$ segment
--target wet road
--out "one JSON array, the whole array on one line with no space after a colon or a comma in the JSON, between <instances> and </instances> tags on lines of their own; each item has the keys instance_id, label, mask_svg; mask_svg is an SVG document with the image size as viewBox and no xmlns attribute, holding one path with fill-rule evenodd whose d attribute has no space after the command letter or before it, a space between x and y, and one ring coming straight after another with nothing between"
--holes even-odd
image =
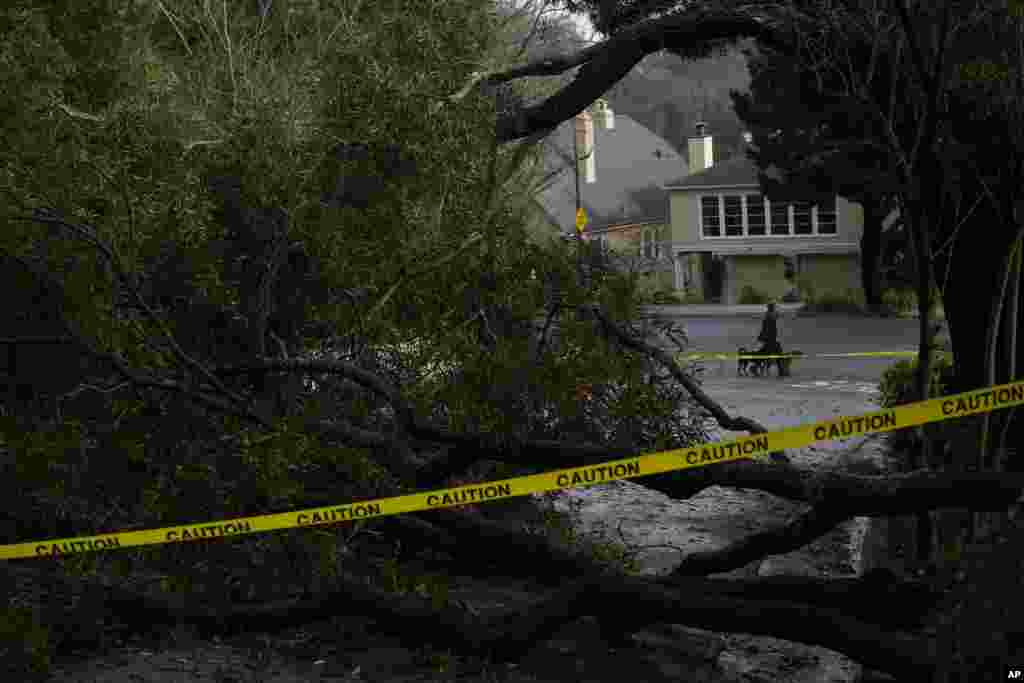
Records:
<instances>
[{"instance_id":1,"label":"wet road","mask_svg":"<svg viewBox=\"0 0 1024 683\"><path fill-rule=\"evenodd\" d=\"M813 317L781 316L779 320L780 341L785 351L800 350L806 354L881 351L913 351L917 348L918 321L914 319L861 318L841 315L822 315ZM877 383L885 369L899 358L807 358L794 363L793 376L782 381L794 388L810 390L840 390L870 393L866 387ZM736 352L741 345L751 350L760 346L756 339L761 321L756 317L723 316L714 318L681 318L689 337L691 346L687 351L702 352ZM704 361L705 375L710 378L736 377L736 361ZM779 384L779 378L762 378L766 383Z\"/></svg>"},{"instance_id":2,"label":"wet road","mask_svg":"<svg viewBox=\"0 0 1024 683\"><path fill-rule=\"evenodd\" d=\"M711 487L686 500L673 500L629 480L563 492L562 497L581 502L581 530L605 536L607 529L620 528L628 542L648 548L638 556L643 573L660 574L671 570L689 553L719 549L754 532L776 528L793 519L803 506L756 491ZM794 363L791 377L736 377L736 361L705 361L703 389L729 413L753 418L771 430L876 410L877 383L885 369L898 359L892 358L808 359ZM858 679L861 669L848 658L824 649L769 638L734 634L710 634L721 639L724 649L711 665L713 681L773 681L777 683L850 682ZM780 338L784 350L825 353L914 350L917 342L917 320L861 318L834 315L800 318L786 315L779 320ZM751 577L776 575L853 576L861 571L861 545L867 525L866 518L855 518L798 551L765 558L726 575ZM794 465L811 470L845 469L866 460L881 467L883 460L882 442L870 434L840 441L824 442L786 452ZM738 346L754 347L761 320L757 317L682 318L692 345L687 351L735 352ZM711 428L714 440L734 438L745 434Z\"/></svg>"}]
</instances>

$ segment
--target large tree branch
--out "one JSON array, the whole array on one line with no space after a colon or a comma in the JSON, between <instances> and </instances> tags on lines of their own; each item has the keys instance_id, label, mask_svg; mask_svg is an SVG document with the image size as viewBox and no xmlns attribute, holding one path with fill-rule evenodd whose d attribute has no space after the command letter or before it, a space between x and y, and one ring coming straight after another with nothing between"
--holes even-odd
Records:
<instances>
[{"instance_id":1,"label":"large tree branch","mask_svg":"<svg viewBox=\"0 0 1024 683\"><path fill-rule=\"evenodd\" d=\"M271 601L220 608L206 606L181 608L170 600L87 579L64 580L75 593L85 584L91 597L116 613L121 621L137 628L186 623L196 626L205 637L257 630L275 631L342 614L365 614L377 618L379 627L417 648L428 642L438 647L485 656L497 662L517 660L565 626L589 614L610 620L628 615L632 632L657 623L679 623L702 629L773 636L837 650L869 667L926 680L934 666L930 638L881 628L831 608L778 600L742 600L706 591L711 582L676 587L656 584L648 579L594 574L566 584L558 590L529 601L480 615L458 599L441 606L412 593L389 592L367 582L362 576L342 571L331 589L308 599ZM33 568L5 565L4 572L22 576L38 574Z\"/></svg>"},{"instance_id":2,"label":"large tree branch","mask_svg":"<svg viewBox=\"0 0 1024 683\"><path fill-rule=\"evenodd\" d=\"M553 57L499 72L485 73L475 72L469 83L448 101L453 102L463 98L479 84L497 84L525 77L554 76L577 67L583 67L573 82L544 101L517 111L499 115L495 129L498 142L509 142L555 127L579 113L625 76L645 55L665 49L691 49L696 46L752 37L783 52L789 52L793 45L791 25L802 17L795 10L780 5L773 7L749 7L732 10L700 9L670 14L623 30L606 40L572 54Z\"/></svg>"},{"instance_id":3,"label":"large tree branch","mask_svg":"<svg viewBox=\"0 0 1024 683\"><path fill-rule=\"evenodd\" d=\"M769 555L784 553L802 547L851 517L909 513L952 506L1002 509L1015 500L1024 488L1024 476L919 472L897 477L860 477L833 472L813 473L785 464L742 461L643 477L640 484L681 499L711 485L756 489L816 506L788 525L748 537L720 550L688 556L676 573L690 575L729 571ZM261 364L218 370L224 375L255 370L297 372L325 372L349 377L387 399L394 406L401 431L408 437L451 446L425 466L413 466L403 440L337 422L317 423L317 432L361 445L380 447L395 470L411 476L418 488L440 485L445 477L463 470L483 458L542 468L592 465L641 453L590 445L573 445L551 440L531 440L478 433L454 433L418 421L397 390L371 373L345 363L314 361L269 361ZM607 332L628 347L646 353L665 366L724 427L760 433L767 430L752 420L731 417L682 372L667 354L634 338L595 307L591 309Z\"/></svg>"},{"instance_id":4,"label":"large tree branch","mask_svg":"<svg viewBox=\"0 0 1024 683\"><path fill-rule=\"evenodd\" d=\"M221 383L204 365L185 353L162 317L156 314L142 296L135 280L128 271L114 248L103 240L95 229L89 226L66 221L58 212L48 209L36 209L31 216L12 216L13 219L33 222L60 227L98 251L103 258L113 269L120 284L130 293L139 309L143 311L152 324L159 329L179 362L210 383L221 394L240 404L245 404L244 399Z\"/></svg>"},{"instance_id":5,"label":"large tree branch","mask_svg":"<svg viewBox=\"0 0 1024 683\"><path fill-rule=\"evenodd\" d=\"M716 402L705 393L691 377L687 375L669 355L657 348L646 343L632 335L605 315L598 306L591 306L590 310L600 322L603 328L626 347L643 353L655 360L666 369L717 422L722 428L732 431L747 431L751 433L763 433L769 431L764 426L749 418L743 417L732 417ZM785 453L779 451L771 454L774 460L786 461Z\"/></svg>"},{"instance_id":6,"label":"large tree branch","mask_svg":"<svg viewBox=\"0 0 1024 683\"><path fill-rule=\"evenodd\" d=\"M276 372L335 375L346 378L368 389L389 402L395 411L397 424L403 433L408 432L414 421L414 416L410 407L395 387L377 375L352 364L338 361L303 360L298 359L280 359L250 362L233 366L221 366L212 371L218 376L230 376L262 372L269 373Z\"/></svg>"},{"instance_id":7,"label":"large tree branch","mask_svg":"<svg viewBox=\"0 0 1024 683\"><path fill-rule=\"evenodd\" d=\"M878 516L904 515L950 507L970 508L976 510L1004 510L1015 502L1024 488L1024 475L1009 478L973 473L952 474L923 470L900 476L866 477L836 473L813 474L803 493L815 493L820 502L786 525L747 536L723 548L689 555L672 574L676 576L702 575L730 571L767 556L787 553L800 548L827 533L840 524L856 516Z\"/></svg>"}]
</instances>

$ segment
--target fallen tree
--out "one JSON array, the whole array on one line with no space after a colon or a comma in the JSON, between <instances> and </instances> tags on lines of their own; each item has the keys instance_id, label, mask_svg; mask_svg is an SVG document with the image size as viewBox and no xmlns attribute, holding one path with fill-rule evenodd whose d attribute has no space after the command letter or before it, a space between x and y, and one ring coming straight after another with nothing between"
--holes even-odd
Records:
<instances>
[{"instance_id":1,"label":"fallen tree","mask_svg":"<svg viewBox=\"0 0 1024 683\"><path fill-rule=\"evenodd\" d=\"M700 628L773 635L840 651L871 667L899 675L928 669L930 641L923 636L883 629L880 625L915 623L933 606L939 594L924 584L874 576L830 581L784 577L746 582L698 578L735 569L762 558L798 549L855 516L876 516L950 507L999 510L1015 502L1024 486L1024 475L960 474L923 471L888 477L863 477L834 472L810 472L783 462L741 461L638 479L639 483L681 500L712 484L760 490L812 506L788 525L749 536L717 551L691 554L666 578L645 579L617 574L526 532L470 513L437 511L381 524L393 538L448 554L458 567L487 575L499 569L557 582L579 577L524 612L481 621L457 606L433 607L413 596L397 596L368 586L361 577L338 576L336 587L309 599L213 609L176 608L167 600L104 586L104 605L129 624L191 623L208 635L248 629L271 630L358 608L382 617L398 635L423 641L425 629L434 644L468 652L487 652L500 661L515 659L567 623L589 615L601 619L613 642L655 623L678 623ZM401 482L406 474L420 485L434 486L485 458L533 468L578 466L624 456L617 448L509 438L497 443L491 434L451 432L419 419L395 385L352 364L327 361L279 360L216 368L212 374L226 378L243 373L283 373L343 377L392 404L395 428L379 431L338 427L331 420L303 425L306 430L336 438L360 437L387 451L381 462ZM764 428L751 420L730 416L664 353L631 336L597 307L589 307L597 328L664 366L723 426L761 432ZM444 454L418 466L406 441L411 438L449 447ZM384 481L380 495L398 495L398 485ZM301 505L327 501L299 500ZM195 391L213 391L213 385Z\"/></svg>"},{"instance_id":2,"label":"fallen tree","mask_svg":"<svg viewBox=\"0 0 1024 683\"><path fill-rule=\"evenodd\" d=\"M761 433L765 427L746 417L730 415L666 354L628 331L632 307L610 285L583 285L574 257L527 247L512 203L519 153L483 152L494 114L468 89L457 98L469 112L422 115L419 64L401 52L387 65L395 82L364 77L367 56L343 51L367 37L346 26L341 54L295 83L314 83L302 104L323 109L315 127L294 125L295 112L281 104L283 123L254 125L266 112L228 77L204 94L219 104L202 113L173 101L160 111L215 116L229 139L211 142L168 140L164 127L118 126L146 118L149 110L108 111L116 124L102 129L103 117L54 110L48 97L5 100L33 134L8 157L21 183L9 193L19 209L3 219L4 330L10 376L2 423L10 538L86 535L105 529L280 511L341 500L368 499L448 484L486 460L523 471L590 464L701 441L695 418L706 412L724 429ZM124 551L130 575L159 571L165 558L202 548L209 557L175 566L179 579L218 563L247 575L259 605L232 598L219 607L176 606L172 598L199 596L188 585L147 592L69 575L64 584L92 596L97 611L111 609L132 626L192 622L208 634L281 627L358 610L381 616L391 629L409 638L511 661L570 621L596 615L612 643L654 623L682 623L701 628L764 634L830 647L877 669L917 676L929 670L933 640L910 629L935 602L926 585L878 575L822 581L786 577L741 582L706 577L801 547L854 516L900 514L946 506L1008 507L1024 484L1015 476L920 472L894 477L862 477L797 469L778 452L770 462L736 462L641 478L637 483L681 501L712 485L759 490L810 506L789 524L739 540L716 552L688 555L668 578L637 577L555 544L535 533L467 512L435 511L337 529L275 534L271 540L165 545L153 553ZM575 82L541 104L499 120L498 140L520 139L570 117L655 48L723 37L786 35L788 18L753 10L682 13L638 27L566 60L551 59L520 70L474 77L471 85L584 67ZM560 584L527 610L481 619L465 606L442 605L374 584L380 551L346 558L365 573L337 569L336 551L361 549L361 533L440 555L444 564L491 577L511 572ZM320 543L326 588L306 582L307 598L282 599L269 594L271 571L245 565L256 557L296 561L260 546L300 536L301 551ZM399 113L360 132L411 128L404 145L342 144L334 138L370 117L338 114L335 93L313 88L333 78L369 102L385 87ZM146 89L184 64L220 65L235 58L182 37L176 24L167 58L147 69ZM635 435L641 404L605 438L612 405L630 407L614 384L619 380L664 408L653 434ZM584 437L552 438L569 419L544 427L541 407L568 413L579 407L554 394L593 383L596 412L574 416ZM474 36L478 18L447 2L444 18L389 15L383 26L405 21L446 35ZM375 344L399 342L433 334L415 362L391 372L368 360ZM539 314L561 318L567 341L588 346L577 363L520 323ZM97 168L119 168L117 180L94 191L78 174L61 175L66 159L90 156ZM454 378L430 380L431 353L462 364ZM351 361L305 359L311 345L353 353ZM445 65L476 63L477 44L435 59ZM36 139L62 140L60 152L40 160ZM34 566L4 565L7 578L40 574ZM308 58L326 48L309 27ZM81 560L109 579L113 571L89 555ZM28 33L40 27L15 14L5 17ZM134 153L106 164L105 154L125 147ZM887 597L877 611L869 608L868 594ZM427 145L413 165L402 152ZM46 192L56 183L67 196L54 199ZM879 613L898 602L899 615ZM535 268L544 284L529 284Z\"/></svg>"},{"instance_id":3,"label":"fallen tree","mask_svg":"<svg viewBox=\"0 0 1024 683\"><path fill-rule=\"evenodd\" d=\"M329 590L304 599L268 601L219 609L183 607L167 599L111 585L66 578L75 591L88 593L91 604L114 612L125 625L143 630L162 625L190 624L206 636L235 634L242 631L273 631L356 611L380 619L384 628L413 644L425 642L467 653L487 653L497 661L514 661L567 623L592 615L618 627L608 632L611 642L621 644L623 614L627 614L630 634L662 622L707 629L770 635L837 650L870 667L899 675L926 675L931 669L934 644L930 636L899 630L916 627L943 595L921 581L904 580L882 571L860 577L828 580L799 577L771 577L754 580L708 579L676 573L658 580L619 575L518 529L465 512L438 511L392 520L380 527L396 537L449 553L461 572L477 572L486 577L507 573L560 585L525 608L482 618L464 605L449 604L442 607L413 594L398 595L367 584L364 576L341 574ZM992 475L959 478L920 472L889 480L830 474L832 493L862 489L861 506L895 512L974 504L981 495L993 503L1024 487L1024 477L1010 483ZM745 540L719 552L718 572L746 563L734 550L757 541ZM761 538L761 557L789 549L777 538ZM22 576L46 573L29 565L4 565L5 572Z\"/></svg>"},{"instance_id":4,"label":"fallen tree","mask_svg":"<svg viewBox=\"0 0 1024 683\"><path fill-rule=\"evenodd\" d=\"M789 524L746 537L716 551L689 554L667 578L629 577L550 543L541 537L470 513L437 511L381 524L393 538L450 556L454 563L481 574L514 571L564 584L526 611L483 621L452 605L437 607L411 596L390 594L367 585L363 578L338 574L333 587L308 599L199 609L173 606L167 599L104 587L102 605L132 625L189 622L207 634L289 626L343 610L364 609L383 618L397 634L422 640L426 629L435 644L462 651L487 652L500 661L515 659L566 624L586 616L598 617L611 643L623 643L627 635L658 623L678 623L693 627L771 635L841 651L868 666L898 675L929 670L930 637L882 627L917 623L934 605L939 593L920 583L879 581L877 576L825 582L788 578L737 582L700 578L798 549L854 517L902 514L946 507L1004 509L1015 502L1024 488L1024 475L918 471L899 476L869 477L832 472L809 472L776 455L773 461L740 461L639 478L636 482L680 501L711 485L759 490L810 506ZM319 419L292 418L287 429L330 442L354 442L370 447L385 475L375 478L376 496L398 495L409 482L420 488L439 486L485 459L532 470L587 465L644 452L597 444L578 444L440 427L419 415L400 387L381 375L349 362L284 358L202 366L201 378L187 386L172 378L146 375L79 337L79 344L98 362L106 362L120 373L118 383L180 395L211 411L221 411L263 429L273 417L255 409L233 378L246 377L250 387L292 385L303 376L316 376L326 389L345 381L390 409L378 426L337 414ZM728 414L669 355L635 336L597 305L587 304L576 309L589 320L594 333L646 359L687 391L695 403L727 429L761 433L766 428L751 419ZM133 299L145 306L145 298L90 228L49 214L34 219L93 240ZM866 609L871 592L889 596L874 609ZM318 502L298 496L291 504L302 507ZM221 445L229 451L247 450L237 441ZM320 482L322 495L332 493L329 482ZM889 613L899 603L899 619Z\"/></svg>"}]
</instances>

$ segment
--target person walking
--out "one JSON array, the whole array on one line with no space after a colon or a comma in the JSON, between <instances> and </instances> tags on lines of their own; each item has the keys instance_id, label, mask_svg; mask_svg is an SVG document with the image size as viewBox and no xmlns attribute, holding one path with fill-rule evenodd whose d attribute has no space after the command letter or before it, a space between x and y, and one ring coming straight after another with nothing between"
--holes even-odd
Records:
<instances>
[{"instance_id":1,"label":"person walking","mask_svg":"<svg viewBox=\"0 0 1024 683\"><path fill-rule=\"evenodd\" d=\"M763 344L758 354L783 354L781 345L778 340L778 316L775 303L768 303L766 313L762 323L761 329L757 340ZM768 368L774 361L777 365L780 377L789 375L782 358L776 358L766 364Z\"/></svg>"}]
</instances>

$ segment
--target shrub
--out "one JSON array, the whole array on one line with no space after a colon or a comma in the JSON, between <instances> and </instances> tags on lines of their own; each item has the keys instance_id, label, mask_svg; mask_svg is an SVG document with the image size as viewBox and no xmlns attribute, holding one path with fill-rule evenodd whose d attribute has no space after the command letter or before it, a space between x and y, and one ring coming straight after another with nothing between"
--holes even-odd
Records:
<instances>
[{"instance_id":1,"label":"shrub","mask_svg":"<svg viewBox=\"0 0 1024 683\"><path fill-rule=\"evenodd\" d=\"M917 363L917 358L909 361L899 361L888 368L884 373L879 383L880 396L879 401L881 406L887 408L914 402L917 397L915 390ZM929 392L929 399L947 394L952 384L954 371L950 355L943 354L935 357L932 362ZM911 450L918 442L918 436L913 429L900 429L887 434L887 441L894 450Z\"/></svg>"},{"instance_id":2,"label":"shrub","mask_svg":"<svg viewBox=\"0 0 1024 683\"><path fill-rule=\"evenodd\" d=\"M809 304L814 302L816 293L813 283L808 277L799 277L797 280L797 288L803 301Z\"/></svg>"},{"instance_id":3,"label":"shrub","mask_svg":"<svg viewBox=\"0 0 1024 683\"><path fill-rule=\"evenodd\" d=\"M891 307L901 314L910 314L916 307L916 296L914 290L902 289L889 289L884 292L882 297L883 303Z\"/></svg>"},{"instance_id":4,"label":"shrub","mask_svg":"<svg viewBox=\"0 0 1024 683\"><path fill-rule=\"evenodd\" d=\"M677 305L683 303L683 300L678 294L671 290L660 290L653 293L652 298L652 303L660 305Z\"/></svg>"},{"instance_id":5,"label":"shrub","mask_svg":"<svg viewBox=\"0 0 1024 683\"><path fill-rule=\"evenodd\" d=\"M754 289L751 285L745 285L740 292L738 299L738 304L764 304L768 302L768 297Z\"/></svg>"},{"instance_id":6,"label":"shrub","mask_svg":"<svg viewBox=\"0 0 1024 683\"><path fill-rule=\"evenodd\" d=\"M845 313L857 315L864 313L863 297L854 290L848 289L845 293L827 292L813 301L809 302L801 309L801 313Z\"/></svg>"},{"instance_id":7,"label":"shrub","mask_svg":"<svg viewBox=\"0 0 1024 683\"><path fill-rule=\"evenodd\" d=\"M900 314L909 315L917 311L917 298L915 289L911 288L895 288L893 289L887 289L882 296L883 303L893 308ZM937 312L941 307L941 298L938 289L933 285L932 290L933 312Z\"/></svg>"},{"instance_id":8,"label":"shrub","mask_svg":"<svg viewBox=\"0 0 1024 683\"><path fill-rule=\"evenodd\" d=\"M17 675L20 681L48 680L50 671L52 650L48 630L40 621L39 617L29 608L9 606L0 612L0 652L3 656L0 672Z\"/></svg>"},{"instance_id":9,"label":"shrub","mask_svg":"<svg viewBox=\"0 0 1024 683\"><path fill-rule=\"evenodd\" d=\"M907 361L899 361L888 368L884 373L879 383L880 401L883 407L890 407L913 402L916 396L914 387L917 368L917 358ZM953 367L951 357L944 354L935 356L932 363L929 393L929 398L945 395L949 390L953 380Z\"/></svg>"}]
</instances>

